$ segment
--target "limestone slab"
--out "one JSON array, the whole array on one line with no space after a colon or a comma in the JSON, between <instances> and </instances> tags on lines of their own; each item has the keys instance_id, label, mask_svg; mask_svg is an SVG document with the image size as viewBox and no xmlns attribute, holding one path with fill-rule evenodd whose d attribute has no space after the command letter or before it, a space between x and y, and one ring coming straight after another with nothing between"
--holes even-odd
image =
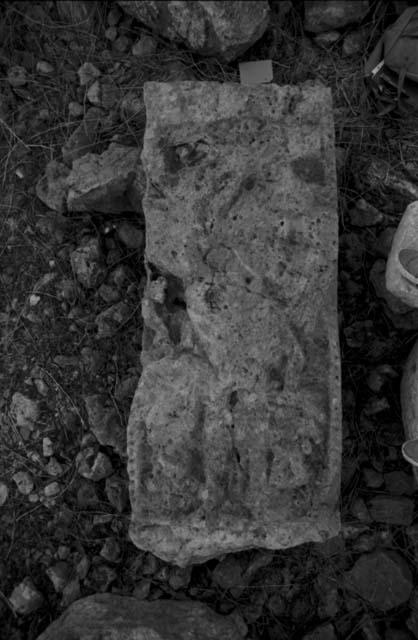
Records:
<instances>
[{"instance_id":1,"label":"limestone slab","mask_svg":"<svg viewBox=\"0 0 418 640\"><path fill-rule=\"evenodd\" d=\"M142 303L143 325L142 375L133 401L128 428L128 466L132 512L130 535L136 545L181 566L228 552L259 546L274 549L325 539L337 534L341 444L340 363L338 341L336 285L338 223L331 92L322 86L281 87L273 85L251 87L230 83L201 82L147 83L144 88L147 119L142 159L147 181L143 206L146 222L146 254L147 284Z\"/></svg>"}]
</instances>

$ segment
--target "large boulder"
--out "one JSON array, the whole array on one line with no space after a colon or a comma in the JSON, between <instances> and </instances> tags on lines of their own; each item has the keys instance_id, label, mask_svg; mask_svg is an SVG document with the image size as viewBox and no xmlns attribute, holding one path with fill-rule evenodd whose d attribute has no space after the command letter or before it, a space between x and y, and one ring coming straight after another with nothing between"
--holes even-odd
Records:
<instances>
[{"instance_id":1,"label":"large boulder","mask_svg":"<svg viewBox=\"0 0 418 640\"><path fill-rule=\"evenodd\" d=\"M202 561L225 552L260 546L275 549L334 536L339 531L340 413L339 360L336 297L337 231L338 225L331 92L322 86L282 87L271 85L252 87L232 83L188 82L180 83L145 83L147 122L142 157L148 184L143 202L146 221L146 262L148 280L142 306L144 325L142 360L143 371L131 410L128 431L128 448L132 511L131 536L136 545L180 566Z\"/></svg>"},{"instance_id":2,"label":"large boulder","mask_svg":"<svg viewBox=\"0 0 418 640\"><path fill-rule=\"evenodd\" d=\"M160 1L150 0L119 0L119 4L125 11L163 36L175 42L181 43L197 53L209 56L218 56L227 61L231 61L245 51L263 35L269 22L269 4L263 0L252 1L244 0L207 1L201 0Z\"/></svg>"},{"instance_id":3,"label":"large boulder","mask_svg":"<svg viewBox=\"0 0 418 640\"><path fill-rule=\"evenodd\" d=\"M140 163L140 149L113 143L100 155L89 153L78 159L74 160L72 170L68 177L68 187L67 206L69 211L73 212L93 211L105 213L113 213L130 211L134 210L134 202L139 203L140 198L136 191L141 188L141 183L138 177L142 174ZM143 180L142 187L146 185Z\"/></svg>"},{"instance_id":4,"label":"large boulder","mask_svg":"<svg viewBox=\"0 0 418 640\"><path fill-rule=\"evenodd\" d=\"M243 636L232 617L216 614L206 604L190 601L160 600L152 602L142 602L135 598L109 594L97 594L79 600L72 604L62 616L48 627L46 631L39 636L37 640L88 640L106 638L106 640L155 640L176 640L189 638L195 640L242 640Z\"/></svg>"},{"instance_id":5,"label":"large boulder","mask_svg":"<svg viewBox=\"0 0 418 640\"><path fill-rule=\"evenodd\" d=\"M361 22L368 12L369 8L369 4L368 0L305 0L304 4L305 12L304 28L308 32L319 33L342 28L350 24Z\"/></svg>"}]
</instances>

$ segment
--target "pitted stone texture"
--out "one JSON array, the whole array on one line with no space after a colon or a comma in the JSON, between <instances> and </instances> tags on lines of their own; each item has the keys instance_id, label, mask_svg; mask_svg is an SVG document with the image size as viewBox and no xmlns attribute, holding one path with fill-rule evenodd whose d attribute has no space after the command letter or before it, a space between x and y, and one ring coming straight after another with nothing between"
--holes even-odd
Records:
<instances>
[{"instance_id":1,"label":"pitted stone texture","mask_svg":"<svg viewBox=\"0 0 418 640\"><path fill-rule=\"evenodd\" d=\"M74 160L72 170L67 179L69 187L67 199L68 211L94 211L106 213L115 213L133 210L132 199L135 194L135 201L139 201L136 192L141 183L140 154L140 149L112 143L105 152L100 155L89 153L78 159Z\"/></svg>"},{"instance_id":2,"label":"pitted stone texture","mask_svg":"<svg viewBox=\"0 0 418 640\"><path fill-rule=\"evenodd\" d=\"M152 0L120 0L119 5L129 14L170 40L184 44L190 49L202 55L218 56L227 61L231 61L246 50L262 36L269 22L269 4L263 0L252 1L244 0L207 1L203 0L158 1Z\"/></svg>"},{"instance_id":3,"label":"pitted stone texture","mask_svg":"<svg viewBox=\"0 0 418 640\"><path fill-rule=\"evenodd\" d=\"M232 616L223 616L214 612L206 605L198 602L165 600L150 602L140 602L137 598L108 594L97 594L76 601L54 622L39 636L37 640L89 640L102 638L108 640L177 640L181 638L197 640L243 640L244 636L238 628L237 624Z\"/></svg>"},{"instance_id":4,"label":"pitted stone texture","mask_svg":"<svg viewBox=\"0 0 418 640\"><path fill-rule=\"evenodd\" d=\"M136 545L181 566L227 552L253 547L283 548L336 535L339 529L338 501L340 466L340 391L336 304L337 212L331 93L321 86L288 87L186 82L145 84L147 123L142 158L147 178L145 201L147 286L142 306L144 322L142 361L143 371L132 406L128 429L128 454L132 511L131 536Z\"/></svg>"}]
</instances>

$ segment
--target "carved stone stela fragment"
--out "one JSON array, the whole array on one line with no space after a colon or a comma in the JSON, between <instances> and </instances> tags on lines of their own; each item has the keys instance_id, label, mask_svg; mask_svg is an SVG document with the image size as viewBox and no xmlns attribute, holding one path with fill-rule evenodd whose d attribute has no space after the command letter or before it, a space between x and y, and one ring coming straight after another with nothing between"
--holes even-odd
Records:
<instances>
[{"instance_id":1,"label":"carved stone stela fragment","mask_svg":"<svg viewBox=\"0 0 418 640\"><path fill-rule=\"evenodd\" d=\"M132 511L130 535L136 545L180 566L255 546L276 549L335 536L339 529L338 504L341 450L340 381L336 288L338 219L331 94L324 86L244 86L232 83L201 82L149 83L144 88L147 119L142 159L147 179L145 198L147 286L142 303L143 327L142 373L132 406L128 429L128 465Z\"/></svg>"}]
</instances>

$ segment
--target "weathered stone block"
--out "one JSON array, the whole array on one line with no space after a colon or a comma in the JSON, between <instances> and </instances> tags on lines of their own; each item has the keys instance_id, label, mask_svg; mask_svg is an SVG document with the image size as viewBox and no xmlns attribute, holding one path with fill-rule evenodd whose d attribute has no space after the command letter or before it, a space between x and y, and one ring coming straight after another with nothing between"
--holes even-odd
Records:
<instances>
[{"instance_id":1,"label":"weathered stone block","mask_svg":"<svg viewBox=\"0 0 418 640\"><path fill-rule=\"evenodd\" d=\"M142 306L144 325L142 360L143 371L132 406L128 429L128 448L132 519L130 533L135 544L179 565L203 561L218 554L252 547L283 548L336 535L339 529L338 501L340 468L340 391L336 296L337 232L338 225L331 92L322 86L280 87L273 85L255 87L205 82L145 83L147 122L142 158L148 184L143 202L146 223L146 261L148 280Z\"/></svg>"}]
</instances>

